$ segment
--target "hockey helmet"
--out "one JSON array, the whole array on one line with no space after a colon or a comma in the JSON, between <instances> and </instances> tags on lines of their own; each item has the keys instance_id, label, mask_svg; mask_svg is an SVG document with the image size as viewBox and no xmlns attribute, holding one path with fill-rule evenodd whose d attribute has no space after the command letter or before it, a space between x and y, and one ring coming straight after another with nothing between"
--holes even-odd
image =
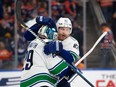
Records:
<instances>
[{"instance_id":1,"label":"hockey helmet","mask_svg":"<svg viewBox=\"0 0 116 87\"><path fill-rule=\"evenodd\" d=\"M70 28L70 35L72 32L72 24L70 19L69 18L65 18L61 17L61 19L60 17L56 24L58 30L59 27L66 27Z\"/></svg>"}]
</instances>

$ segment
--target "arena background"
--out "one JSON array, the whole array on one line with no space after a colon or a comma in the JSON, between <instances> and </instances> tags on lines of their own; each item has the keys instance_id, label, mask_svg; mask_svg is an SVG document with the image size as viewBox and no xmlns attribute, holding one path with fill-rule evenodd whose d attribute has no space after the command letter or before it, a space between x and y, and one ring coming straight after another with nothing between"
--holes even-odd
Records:
<instances>
[{"instance_id":1,"label":"arena background","mask_svg":"<svg viewBox=\"0 0 116 87\"><path fill-rule=\"evenodd\" d=\"M102 33L100 29L100 24L106 22L111 26L114 24L116 25L116 21L112 21L116 19L115 17L114 19L112 15L116 13L116 1L114 0L112 2L113 4L111 5L112 9L110 10L113 10L108 13L112 12L111 18L112 19L108 21L105 17L103 13L102 6L100 2L104 0L22 0L23 4L21 8L22 12L22 20L25 22L32 19L37 16L40 15L51 17L55 19L57 21L58 18L62 16L65 17L69 17L73 23L76 22L77 28L81 30L78 32L78 36L80 35L81 38L79 39L80 45L82 48L81 53L81 57L91 49L91 48ZM23 33L25 29L21 27L16 18L15 11L15 0L0 0L0 87L19 87L19 86L21 71L23 65L23 61L28 43L23 37ZM108 86L115 87L116 85L116 43L115 45L116 38L115 31L114 33L113 28L112 26L111 29L113 32L114 36L114 38L113 43L111 48L112 50L112 55L110 63L111 64L105 67L105 68L101 66L101 59L102 61L100 50L100 44L97 45L97 46L91 54L83 61L83 65L80 65L80 69L82 70L84 76L97 87L102 87L100 86L106 87L110 87ZM78 76L77 77L72 83L72 87L90 87L85 81ZM72 1L68 4L70 5L65 5L65 3ZM106 0L109 1L111 0Z\"/></svg>"}]
</instances>

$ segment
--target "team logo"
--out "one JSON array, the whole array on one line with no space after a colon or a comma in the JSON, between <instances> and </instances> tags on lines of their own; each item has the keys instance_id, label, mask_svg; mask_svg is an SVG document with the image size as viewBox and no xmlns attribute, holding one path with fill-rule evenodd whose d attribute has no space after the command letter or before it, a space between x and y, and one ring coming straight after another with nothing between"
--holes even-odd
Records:
<instances>
[{"instance_id":1,"label":"team logo","mask_svg":"<svg viewBox=\"0 0 116 87\"><path fill-rule=\"evenodd\" d=\"M74 44L73 47L77 49L78 49L78 45L76 44Z\"/></svg>"}]
</instances>

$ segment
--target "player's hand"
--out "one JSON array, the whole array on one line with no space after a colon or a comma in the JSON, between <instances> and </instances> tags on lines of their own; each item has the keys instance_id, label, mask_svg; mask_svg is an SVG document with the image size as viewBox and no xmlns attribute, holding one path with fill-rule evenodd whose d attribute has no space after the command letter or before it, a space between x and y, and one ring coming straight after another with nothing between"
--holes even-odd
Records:
<instances>
[{"instance_id":1,"label":"player's hand","mask_svg":"<svg viewBox=\"0 0 116 87\"><path fill-rule=\"evenodd\" d=\"M37 18L36 16L36 22L39 24L46 25L51 28L55 28L56 30L56 25L55 21L51 18L46 17L42 16L38 16Z\"/></svg>"},{"instance_id":2,"label":"player's hand","mask_svg":"<svg viewBox=\"0 0 116 87\"><path fill-rule=\"evenodd\" d=\"M63 50L63 46L61 42L59 41L50 41L52 42L48 42L44 47L44 53L47 55L52 54L50 53L54 53L57 54Z\"/></svg>"}]
</instances>

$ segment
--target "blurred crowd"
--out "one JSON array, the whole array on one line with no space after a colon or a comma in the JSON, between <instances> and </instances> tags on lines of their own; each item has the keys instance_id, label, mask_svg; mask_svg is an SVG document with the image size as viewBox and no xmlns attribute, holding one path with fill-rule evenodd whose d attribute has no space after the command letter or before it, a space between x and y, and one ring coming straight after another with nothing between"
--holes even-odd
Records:
<instances>
[{"instance_id":1,"label":"blurred crowd","mask_svg":"<svg viewBox=\"0 0 116 87\"><path fill-rule=\"evenodd\" d=\"M97 2L98 2L100 6L102 11L107 23L109 24L113 33L114 40L116 43L116 0L97 0Z\"/></svg>"},{"instance_id":2,"label":"blurred crowd","mask_svg":"<svg viewBox=\"0 0 116 87\"><path fill-rule=\"evenodd\" d=\"M24 34L25 29L18 25L17 28L17 32L19 33L15 35L14 31L15 31L15 13L15 0L0 0L0 44L4 44L4 46L0 45L0 50L4 52L7 52L5 53L10 55L4 59L4 55L0 54L0 61L13 60L15 56L15 41L14 37L18 38L17 39L18 45L18 67L20 68L22 66L22 62L26 51L27 45L28 44L23 37L23 32ZM79 1L77 0L51 0L51 9L52 14L51 16L56 22L58 18L63 17L68 17L70 18L73 23L73 21L77 22L78 18L81 13L82 7ZM21 5L21 10L22 20L25 22L29 21L29 20L34 18L35 17L39 15L46 16L46 17L49 16L49 0L23 0L22 7ZM76 26L78 29L78 25L76 22ZM3 51L6 50L8 51Z\"/></svg>"},{"instance_id":3,"label":"blurred crowd","mask_svg":"<svg viewBox=\"0 0 116 87\"><path fill-rule=\"evenodd\" d=\"M106 34L102 40L101 39L100 46L100 50L101 58L102 58L100 66L103 68L109 68L111 65L112 67L112 65L114 61L112 53L112 47L111 47L112 45L116 46L116 1L114 0L97 0L99 5L100 5L102 12L106 21L106 23L101 24L100 29L101 27L102 32L108 32L107 35ZM114 38L114 42L113 44L113 40Z\"/></svg>"}]
</instances>

